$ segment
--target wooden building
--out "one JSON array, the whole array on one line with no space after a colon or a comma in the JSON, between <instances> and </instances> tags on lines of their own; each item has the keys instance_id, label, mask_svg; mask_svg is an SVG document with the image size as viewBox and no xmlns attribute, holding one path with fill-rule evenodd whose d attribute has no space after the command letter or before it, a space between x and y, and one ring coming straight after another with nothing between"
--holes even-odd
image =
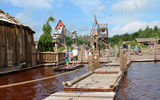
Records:
<instances>
[{"instance_id":1,"label":"wooden building","mask_svg":"<svg viewBox=\"0 0 160 100\"><path fill-rule=\"evenodd\" d=\"M35 51L33 35L35 32L29 27L25 25L21 22L15 18L6 13L1 10L0 11L0 67L4 67L5 68L10 67L14 67L20 65L28 66L32 67L31 66L36 64L36 60L33 59L36 57L36 51Z\"/></svg>"},{"instance_id":2,"label":"wooden building","mask_svg":"<svg viewBox=\"0 0 160 100\"><path fill-rule=\"evenodd\" d=\"M63 20L59 20L59 21L55 29L56 31L53 35L53 41L52 41L55 47L55 45L56 43L58 47L63 46L65 44L65 40L66 30L65 26L62 21Z\"/></svg>"},{"instance_id":3,"label":"wooden building","mask_svg":"<svg viewBox=\"0 0 160 100\"><path fill-rule=\"evenodd\" d=\"M150 45L154 45L155 42L159 44L160 44L160 39L152 38L136 38L136 42L137 42L141 44Z\"/></svg>"}]
</instances>

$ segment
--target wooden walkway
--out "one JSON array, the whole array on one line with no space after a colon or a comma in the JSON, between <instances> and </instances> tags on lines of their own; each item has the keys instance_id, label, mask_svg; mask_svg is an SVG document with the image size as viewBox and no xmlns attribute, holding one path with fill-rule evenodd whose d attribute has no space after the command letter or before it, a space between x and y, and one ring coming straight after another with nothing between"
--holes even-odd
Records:
<instances>
[{"instance_id":1,"label":"wooden walkway","mask_svg":"<svg viewBox=\"0 0 160 100\"><path fill-rule=\"evenodd\" d=\"M54 94L52 94L48 97L43 100L113 100L114 96L115 96L114 87L111 87L116 81L119 76L121 75L120 66L113 66L109 67L107 66L103 66L105 67L95 70L93 74L75 84L74 84L70 87L65 87L65 92L58 92Z\"/></svg>"},{"instance_id":2,"label":"wooden walkway","mask_svg":"<svg viewBox=\"0 0 160 100\"><path fill-rule=\"evenodd\" d=\"M98 69L94 71L95 72L82 80L76 83L69 87L65 87L64 91L62 91L52 94L48 97L43 100L114 100L115 93L114 89L118 84L122 78L122 73L120 70L120 62L119 57L117 61L114 57L112 58L111 59L112 63L107 64L103 64L103 67ZM154 56L152 55L145 55L141 56L134 56L130 57L133 59L129 60L129 56L128 59L127 63L128 67L131 63L132 62L143 62L154 61ZM106 62L107 60L107 58L101 58L102 62ZM157 55L157 60L160 60L160 55Z\"/></svg>"}]
</instances>

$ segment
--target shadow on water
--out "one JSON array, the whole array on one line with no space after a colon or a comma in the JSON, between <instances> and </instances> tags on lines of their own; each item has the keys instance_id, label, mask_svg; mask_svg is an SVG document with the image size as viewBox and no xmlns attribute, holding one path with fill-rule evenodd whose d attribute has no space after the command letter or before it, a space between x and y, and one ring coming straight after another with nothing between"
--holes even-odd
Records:
<instances>
[{"instance_id":1,"label":"shadow on water","mask_svg":"<svg viewBox=\"0 0 160 100\"><path fill-rule=\"evenodd\" d=\"M85 68L85 69L75 72L65 75L50 79L42 81L40 81L23 85L12 87L8 88L0 89L0 100L40 100L48 96L52 93L54 93L57 91L63 91L64 89L63 85L62 84L63 81L68 81L73 79L87 72L88 70L88 68ZM6 75L0 76L0 85L11 84L11 83L27 81L29 80L36 79L53 75L60 74L58 73L53 71L53 67L39 67L41 68L37 68L20 72L18 72Z\"/></svg>"},{"instance_id":2,"label":"shadow on water","mask_svg":"<svg viewBox=\"0 0 160 100\"><path fill-rule=\"evenodd\" d=\"M119 87L119 91L118 89L115 99L116 100L160 100L160 62L155 63L153 62L144 62L140 63L132 63L130 67L129 66L127 74L124 78L122 82Z\"/></svg>"}]
</instances>

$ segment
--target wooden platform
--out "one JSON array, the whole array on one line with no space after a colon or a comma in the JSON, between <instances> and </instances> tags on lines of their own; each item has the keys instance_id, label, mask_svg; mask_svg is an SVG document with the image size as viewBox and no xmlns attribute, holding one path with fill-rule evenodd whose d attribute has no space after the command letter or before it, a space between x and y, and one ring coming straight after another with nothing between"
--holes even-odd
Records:
<instances>
[{"instance_id":1,"label":"wooden platform","mask_svg":"<svg viewBox=\"0 0 160 100\"><path fill-rule=\"evenodd\" d=\"M54 69L54 71L70 71L82 68L83 67L85 66L83 65L75 65L77 66L73 67L66 68L66 66L64 67L62 67Z\"/></svg>"},{"instance_id":2,"label":"wooden platform","mask_svg":"<svg viewBox=\"0 0 160 100\"><path fill-rule=\"evenodd\" d=\"M43 100L113 100L113 99L115 95L115 93L113 92L58 92L54 94L52 94L48 97Z\"/></svg>"}]
</instances>

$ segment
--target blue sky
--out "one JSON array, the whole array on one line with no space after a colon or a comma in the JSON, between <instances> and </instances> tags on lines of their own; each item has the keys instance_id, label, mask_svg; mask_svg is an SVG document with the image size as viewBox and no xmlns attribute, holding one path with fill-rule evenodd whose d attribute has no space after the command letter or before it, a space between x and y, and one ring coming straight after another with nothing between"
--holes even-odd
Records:
<instances>
[{"instance_id":1,"label":"blue sky","mask_svg":"<svg viewBox=\"0 0 160 100\"><path fill-rule=\"evenodd\" d=\"M76 30L79 34L83 35L84 34L89 34L93 21L94 15L96 15L99 23L107 23L109 26L109 36L112 36L116 34L122 34L126 32L131 33L136 31L140 29L140 28L144 29L147 26L154 27L156 24L159 28L160 26L160 1L158 0L0 0L1 1L0 5L0 9L4 11L17 18L25 24L29 26L34 30L36 31L35 37L36 41L42 33L42 27L45 22L46 22L47 18L51 15L56 19L56 22L51 26L54 28L60 19L62 20L68 30L72 31Z\"/></svg>"}]
</instances>

